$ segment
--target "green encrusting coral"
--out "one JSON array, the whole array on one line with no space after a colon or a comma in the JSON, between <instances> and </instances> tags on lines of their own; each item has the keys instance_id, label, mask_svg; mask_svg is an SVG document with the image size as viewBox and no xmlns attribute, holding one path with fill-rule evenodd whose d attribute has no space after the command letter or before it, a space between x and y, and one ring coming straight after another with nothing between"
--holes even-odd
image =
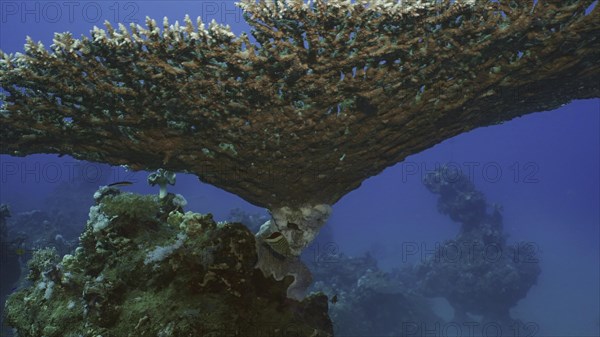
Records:
<instances>
[{"instance_id":1,"label":"green encrusting coral","mask_svg":"<svg viewBox=\"0 0 600 337\"><path fill-rule=\"evenodd\" d=\"M157 202L155 196L151 195L145 195L129 194L130 193L117 195L111 198L106 198L102 204L101 210L108 216L121 216L134 221L151 222L156 222L156 217L159 213L160 206Z\"/></svg>"},{"instance_id":2,"label":"green encrusting coral","mask_svg":"<svg viewBox=\"0 0 600 337\"><path fill-rule=\"evenodd\" d=\"M104 188L103 193L96 193L97 205L91 207L89 220L80 238L80 245L72 255L66 255L61 260L54 250L46 249L37 251L30 263L30 286L13 294L7 302L7 319L21 337L110 336L258 336L278 334L300 336L330 336L333 327L327 315L327 298L321 294L312 295L300 302L286 298L286 291L293 278L287 277L280 281L264 277L262 272L255 268L257 258L255 238L246 227L238 223L215 223L210 214L184 213L180 206L174 205L172 193L164 199L153 196L145 196Z\"/></svg>"}]
</instances>

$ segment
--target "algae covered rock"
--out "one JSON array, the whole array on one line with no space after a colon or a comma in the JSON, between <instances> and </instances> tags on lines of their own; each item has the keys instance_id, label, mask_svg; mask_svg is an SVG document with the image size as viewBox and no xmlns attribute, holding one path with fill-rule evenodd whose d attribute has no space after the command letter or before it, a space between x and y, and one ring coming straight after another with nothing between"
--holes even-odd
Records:
<instances>
[{"instance_id":1,"label":"algae covered rock","mask_svg":"<svg viewBox=\"0 0 600 337\"><path fill-rule=\"evenodd\" d=\"M265 277L261 271L255 268L257 261L256 245L254 235L240 223L215 223L210 214L185 213L170 194L165 198L113 191L97 193L97 204L90 209L90 217L80 238L80 245L73 254L60 258L55 251L47 249L36 252L30 263L30 286L13 294L7 302L7 321L23 337L43 336L47 337L82 336L261 336L265 335L328 336L332 334L332 326L327 313L328 305L326 296L317 294L300 301L286 298L286 290L293 280L290 276L280 281Z\"/></svg>"}]
</instances>

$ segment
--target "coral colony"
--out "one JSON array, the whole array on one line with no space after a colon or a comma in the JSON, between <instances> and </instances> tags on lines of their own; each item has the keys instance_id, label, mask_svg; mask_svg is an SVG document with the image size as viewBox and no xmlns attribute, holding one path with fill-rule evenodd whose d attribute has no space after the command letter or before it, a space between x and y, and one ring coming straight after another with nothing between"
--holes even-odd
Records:
<instances>
[{"instance_id":1,"label":"coral colony","mask_svg":"<svg viewBox=\"0 0 600 337\"><path fill-rule=\"evenodd\" d=\"M244 33L238 36L213 21L206 27L199 18L195 26L190 18L171 25L165 18L162 29L152 18L143 26L94 28L90 38L75 39L70 33L56 34L50 50L29 39L22 54L0 54L0 84L7 93L0 117L2 153L21 156L37 152L67 154L82 159L129 166L133 169L159 169L197 174L201 180L237 194L254 204L274 210L287 206L296 209L334 203L365 180L410 155L475 127L502 122L527 113L552 109L573 100L600 96L599 77L600 42L598 38L600 10L583 13L593 1L540 1L533 7L533 2L441 1L341 1L262 1L239 2L256 42Z\"/></svg>"},{"instance_id":2,"label":"coral colony","mask_svg":"<svg viewBox=\"0 0 600 337\"><path fill-rule=\"evenodd\" d=\"M164 19L162 27L148 17L145 25L93 27L90 37L75 38L69 33L57 33L49 50L28 38L23 53L0 53L0 153L20 156L37 153L67 154L79 159L153 171L148 183L160 187L160 195L143 196L122 192L113 185L99 189L78 249L62 258L49 249L36 253L30 263L32 287L20 290L8 300L8 320L22 336L173 336L202 335L225 331L237 336L249 331L267 334L293 327L298 335L328 336L333 330L327 314L327 299L322 295L304 296L312 278L299 256L331 214L331 205L371 176L411 155L473 128L498 123L532 112L554 109L574 99L600 97L600 10L585 11L595 1L356 1L246 0L239 2L254 39L244 33L236 37L227 26L185 18L182 24ZM215 223L210 216L182 211L186 200L167 192L167 185L175 183L175 172L186 172L269 210L272 215L255 236L239 223Z\"/></svg>"}]
</instances>

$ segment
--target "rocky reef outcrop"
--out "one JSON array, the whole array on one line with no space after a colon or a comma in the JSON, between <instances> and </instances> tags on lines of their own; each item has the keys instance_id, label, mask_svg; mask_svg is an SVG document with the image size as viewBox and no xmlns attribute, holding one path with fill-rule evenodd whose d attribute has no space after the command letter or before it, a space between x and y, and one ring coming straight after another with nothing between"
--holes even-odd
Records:
<instances>
[{"instance_id":1,"label":"rocky reef outcrop","mask_svg":"<svg viewBox=\"0 0 600 337\"><path fill-rule=\"evenodd\" d=\"M289 299L286 295L287 288L293 281L293 277L286 277L279 281L266 277L256 268L257 258L255 237L246 227L238 223L215 222L210 214L201 214L183 211L182 197L169 194L164 198L121 192L117 188L104 187L95 194L96 204L90 208L89 219L75 251L60 258L55 249L43 249L35 252L29 264L31 285L14 293L7 302L7 321L21 337L110 336L250 336L261 335L332 336L332 325L327 314L328 306L327 298L322 294L313 294L300 301Z\"/></svg>"},{"instance_id":2,"label":"rocky reef outcrop","mask_svg":"<svg viewBox=\"0 0 600 337\"><path fill-rule=\"evenodd\" d=\"M439 195L438 208L441 213L447 214L455 221L461 224L460 233L453 239L439 245L432 256L415 267L419 291L427 296L446 298L455 311L454 320L460 323L479 315L482 323L492 323L500 327L514 327L518 322L510 317L509 310L525 297L530 289L534 286L541 271L537 255L537 246L532 242L508 244L506 234L503 230L503 222L500 205L488 205L485 197L464 174L446 167L442 167L424 177L424 184L431 192Z\"/></svg>"}]
</instances>

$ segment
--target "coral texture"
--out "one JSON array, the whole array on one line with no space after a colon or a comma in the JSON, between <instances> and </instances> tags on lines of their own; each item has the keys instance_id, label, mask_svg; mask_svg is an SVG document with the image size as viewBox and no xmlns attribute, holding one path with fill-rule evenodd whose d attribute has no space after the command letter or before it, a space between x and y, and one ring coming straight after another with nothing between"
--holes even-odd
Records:
<instances>
[{"instance_id":1,"label":"coral texture","mask_svg":"<svg viewBox=\"0 0 600 337\"><path fill-rule=\"evenodd\" d=\"M90 209L90 218L80 238L80 245L73 254L65 255L61 260L55 250L49 248L37 251L29 263L31 285L12 294L7 303L7 321L22 337L111 336L123 337L130 336L272 336L277 335L310 336L331 336L332 326L327 314L327 298L322 294L314 294L300 301L287 298L286 291L292 281L290 277L277 281L256 269L257 255L254 235L240 223L215 223L210 214L185 213L172 202L173 197L143 196L104 188L96 194L98 204Z\"/></svg>"},{"instance_id":2,"label":"coral texture","mask_svg":"<svg viewBox=\"0 0 600 337\"><path fill-rule=\"evenodd\" d=\"M0 86L7 94L0 109L0 153L22 156L32 153L68 154L81 159L129 166L134 169L158 169L192 172L205 181L234 193L255 204L272 209L287 206L331 204L375 174L413 154L475 127L502 122L532 112L554 109L574 99L600 97L600 53L600 10L597 5L587 16L584 11L595 1L405 1L300 1L245 0L240 3L256 41L252 43L246 34L236 36L226 27L213 22L206 28L199 19L195 27L190 19L170 25L165 18L162 31L154 20L148 19L145 26L94 28L90 38L75 39L70 33L56 34L51 51L29 39L22 54L0 54Z\"/></svg>"}]
</instances>

